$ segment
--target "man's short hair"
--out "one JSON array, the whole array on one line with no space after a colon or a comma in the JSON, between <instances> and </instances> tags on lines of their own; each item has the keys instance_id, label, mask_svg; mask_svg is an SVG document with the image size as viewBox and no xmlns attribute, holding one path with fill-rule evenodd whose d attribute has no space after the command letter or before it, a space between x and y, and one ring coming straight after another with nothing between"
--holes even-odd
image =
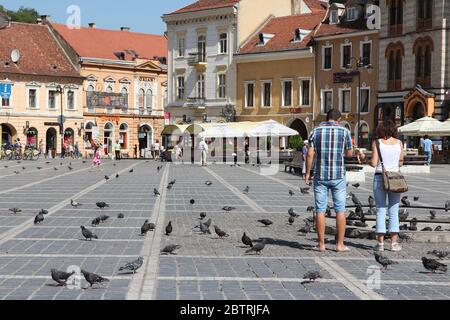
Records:
<instances>
[{"instance_id":1,"label":"man's short hair","mask_svg":"<svg viewBox=\"0 0 450 320\"><path fill-rule=\"evenodd\" d=\"M340 111L335 109L331 109L327 114L327 121L339 121L342 117L342 115Z\"/></svg>"},{"instance_id":2,"label":"man's short hair","mask_svg":"<svg viewBox=\"0 0 450 320\"><path fill-rule=\"evenodd\" d=\"M424 137L425 140L429 139L429 137L430 136L426 135Z\"/></svg>"}]
</instances>

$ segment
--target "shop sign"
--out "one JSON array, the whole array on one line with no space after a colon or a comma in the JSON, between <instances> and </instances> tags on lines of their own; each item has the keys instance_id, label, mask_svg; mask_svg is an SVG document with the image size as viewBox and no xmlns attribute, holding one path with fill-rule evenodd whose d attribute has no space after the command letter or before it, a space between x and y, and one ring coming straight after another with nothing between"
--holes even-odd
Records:
<instances>
[{"instance_id":1,"label":"shop sign","mask_svg":"<svg viewBox=\"0 0 450 320\"><path fill-rule=\"evenodd\" d=\"M1 98L6 100L10 99L11 95L11 84L6 84L2 83L4 84L0 84L0 92Z\"/></svg>"},{"instance_id":2,"label":"shop sign","mask_svg":"<svg viewBox=\"0 0 450 320\"><path fill-rule=\"evenodd\" d=\"M170 112L164 112L165 124L166 126L170 125L170 116L171 116Z\"/></svg>"}]
</instances>

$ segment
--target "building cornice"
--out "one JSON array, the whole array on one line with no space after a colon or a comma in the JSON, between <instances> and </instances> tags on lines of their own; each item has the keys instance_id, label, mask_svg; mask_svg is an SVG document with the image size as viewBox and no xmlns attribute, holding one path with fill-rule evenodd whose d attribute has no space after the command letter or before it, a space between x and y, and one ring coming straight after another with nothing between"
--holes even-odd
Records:
<instances>
[{"instance_id":1,"label":"building cornice","mask_svg":"<svg viewBox=\"0 0 450 320\"><path fill-rule=\"evenodd\" d=\"M213 9L208 9L196 11L189 12L175 13L164 15L163 14L162 19L165 23L169 24L173 22L190 21L188 20L203 18L212 18L216 16L225 15L236 15L238 9L234 7L229 7Z\"/></svg>"},{"instance_id":2,"label":"building cornice","mask_svg":"<svg viewBox=\"0 0 450 320\"><path fill-rule=\"evenodd\" d=\"M322 36L314 37L314 40L317 41L323 41L337 39L352 37L362 36L367 35L374 35L379 34L379 30L363 30L365 31L350 32L337 35L326 36Z\"/></svg>"},{"instance_id":3,"label":"building cornice","mask_svg":"<svg viewBox=\"0 0 450 320\"><path fill-rule=\"evenodd\" d=\"M308 48L292 50L281 51L265 52L257 53L239 54L235 54L234 58L237 63L254 62L270 61L277 60L287 60L309 58L314 58L313 49L309 47Z\"/></svg>"}]
</instances>

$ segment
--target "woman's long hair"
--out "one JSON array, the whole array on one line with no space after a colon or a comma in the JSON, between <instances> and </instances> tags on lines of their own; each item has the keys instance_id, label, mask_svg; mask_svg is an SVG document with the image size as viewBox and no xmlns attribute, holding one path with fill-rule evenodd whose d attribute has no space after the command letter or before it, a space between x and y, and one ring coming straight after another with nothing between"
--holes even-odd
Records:
<instances>
[{"instance_id":1,"label":"woman's long hair","mask_svg":"<svg viewBox=\"0 0 450 320\"><path fill-rule=\"evenodd\" d=\"M380 122L376 130L375 138L378 139L382 139L397 138L397 128L395 123L391 120L385 120L381 122Z\"/></svg>"}]
</instances>

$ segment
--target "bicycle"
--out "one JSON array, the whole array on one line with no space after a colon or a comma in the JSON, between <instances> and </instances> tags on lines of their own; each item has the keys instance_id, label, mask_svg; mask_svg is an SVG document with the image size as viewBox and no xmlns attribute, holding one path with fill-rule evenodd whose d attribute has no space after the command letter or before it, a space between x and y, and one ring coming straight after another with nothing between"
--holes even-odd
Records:
<instances>
[{"instance_id":1,"label":"bicycle","mask_svg":"<svg viewBox=\"0 0 450 320\"><path fill-rule=\"evenodd\" d=\"M40 152L33 146L26 146L25 149L23 156L23 160L37 161L38 160L40 156Z\"/></svg>"}]
</instances>

